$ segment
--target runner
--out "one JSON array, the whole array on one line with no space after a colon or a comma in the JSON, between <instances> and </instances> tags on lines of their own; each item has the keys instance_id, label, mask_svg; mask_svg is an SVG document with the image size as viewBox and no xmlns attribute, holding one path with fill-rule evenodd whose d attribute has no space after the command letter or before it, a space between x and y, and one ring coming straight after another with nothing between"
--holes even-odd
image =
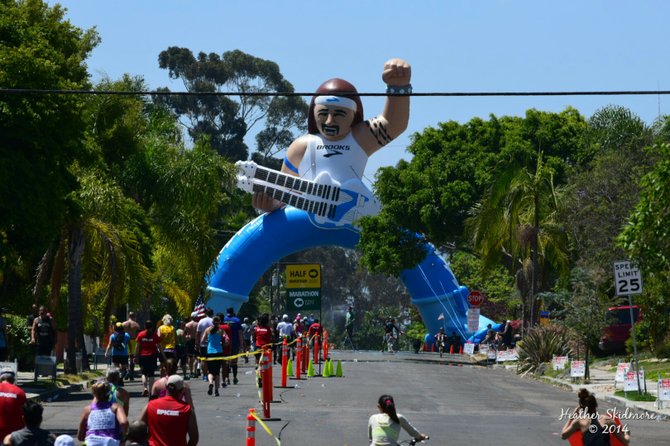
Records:
<instances>
[{"instance_id":1,"label":"runner","mask_svg":"<svg viewBox=\"0 0 670 446\"><path fill-rule=\"evenodd\" d=\"M123 380L127 373L129 353L128 351L128 347L130 339L130 335L124 331L123 325L120 321L115 324L115 332L110 337L105 353L105 358L109 357L110 349L112 350L111 357L112 355L112 362L116 368L120 369L121 373L120 385L123 385Z\"/></svg>"},{"instance_id":2,"label":"runner","mask_svg":"<svg viewBox=\"0 0 670 446\"><path fill-rule=\"evenodd\" d=\"M8 434L26 427L22 415L22 408L27 399L25 391L15 385L15 373L12 368L7 367L0 369L0 439L4 439Z\"/></svg>"},{"instance_id":3,"label":"runner","mask_svg":"<svg viewBox=\"0 0 670 446\"><path fill-rule=\"evenodd\" d=\"M136 337L140 330L140 325L136 322L135 317L135 313L131 311L128 314L128 319L123 323L124 331L129 334L130 338L128 345L130 367L129 374L129 378L132 382L134 379L134 372L136 360L135 356L136 346Z\"/></svg>"},{"instance_id":4,"label":"runner","mask_svg":"<svg viewBox=\"0 0 670 446\"><path fill-rule=\"evenodd\" d=\"M197 346L198 347L197 335L198 317L198 312L192 312L190 318L187 322L184 329L186 342L186 348L188 356L188 365L191 379L197 377L198 367L199 363Z\"/></svg>"},{"instance_id":5,"label":"runner","mask_svg":"<svg viewBox=\"0 0 670 446\"><path fill-rule=\"evenodd\" d=\"M246 354L251 351L251 340L252 326L250 321L248 317L244 317L242 325L243 337L243 350ZM249 355L244 356L245 363L249 363Z\"/></svg>"},{"instance_id":6,"label":"runner","mask_svg":"<svg viewBox=\"0 0 670 446\"><path fill-rule=\"evenodd\" d=\"M185 333L184 329L180 327L175 330L176 337L176 341L175 350L176 358L180 365L182 369L183 376L186 381L190 379L188 368L188 355L186 346ZM184 323L179 323L178 326L183 324Z\"/></svg>"},{"instance_id":7,"label":"runner","mask_svg":"<svg viewBox=\"0 0 670 446\"><path fill-rule=\"evenodd\" d=\"M207 381L208 377L208 366L207 361L202 359L207 357L207 340L204 334L207 328L211 326L213 322L212 315L213 317L213 311L211 308L207 308L205 311L206 316L199 321L197 327L197 336L199 344L199 351L201 360L200 362L202 370L203 380Z\"/></svg>"},{"instance_id":8,"label":"runner","mask_svg":"<svg viewBox=\"0 0 670 446\"><path fill-rule=\"evenodd\" d=\"M232 371L233 377L233 384L238 384L238 358L236 357L240 352L244 351L243 329L239 317L236 316L234 309L231 307L226 310L226 316L223 321L231 327L231 342L230 355L235 356L235 358L229 361L229 365Z\"/></svg>"},{"instance_id":9,"label":"runner","mask_svg":"<svg viewBox=\"0 0 670 446\"><path fill-rule=\"evenodd\" d=\"M162 325L158 329L158 333L165 358L176 358L176 338L175 329L173 325L173 319L171 315L165 314L162 319Z\"/></svg>"},{"instance_id":10,"label":"runner","mask_svg":"<svg viewBox=\"0 0 670 446\"><path fill-rule=\"evenodd\" d=\"M155 381L152 387L150 399L153 399L166 396L167 394L167 385L169 377L177 374L178 364L174 358L167 358L164 364L164 376ZM194 405L190 388L185 382L183 391L181 394L181 400L194 408Z\"/></svg>"},{"instance_id":11,"label":"runner","mask_svg":"<svg viewBox=\"0 0 670 446\"><path fill-rule=\"evenodd\" d=\"M220 317L214 316L212 325L206 329L203 335L207 343L207 361L208 379L209 385L207 394L212 396L212 392L215 391L215 396L219 396L220 371L222 359L208 359L211 358L218 358L223 356L224 343L229 341L226 334L220 327Z\"/></svg>"},{"instance_id":12,"label":"runner","mask_svg":"<svg viewBox=\"0 0 670 446\"><path fill-rule=\"evenodd\" d=\"M270 321L269 314L265 313L258 318L258 324L253 332L253 336L256 350L261 352L265 345L270 345L272 341L272 335L273 331L270 325ZM256 355L256 362L257 364L261 361L260 355Z\"/></svg>"},{"instance_id":13,"label":"runner","mask_svg":"<svg viewBox=\"0 0 670 446\"><path fill-rule=\"evenodd\" d=\"M121 386L123 381L122 380L118 369L109 368L106 375L106 380L110 385L109 401L113 403L117 403L124 411L127 415L129 413L130 393Z\"/></svg>"},{"instance_id":14,"label":"runner","mask_svg":"<svg viewBox=\"0 0 670 446\"><path fill-rule=\"evenodd\" d=\"M293 324L289 322L289 317L286 313L282 317L282 321L277 325L277 329L279 337L282 344L285 339L289 345L289 350L292 358L294 358L294 345L296 345L291 342L294 338L294 329Z\"/></svg>"},{"instance_id":15,"label":"runner","mask_svg":"<svg viewBox=\"0 0 670 446\"><path fill-rule=\"evenodd\" d=\"M136 355L139 359L140 366L142 371L142 384L144 388L142 396L149 396L149 390L153 384L156 367L156 355L160 354L164 362L164 357L158 336L154 329L154 323L149 320L145 322L145 329L138 334L137 339Z\"/></svg>"},{"instance_id":16,"label":"runner","mask_svg":"<svg viewBox=\"0 0 670 446\"><path fill-rule=\"evenodd\" d=\"M85 407L81 417L77 436L80 441L85 441L86 446L116 446L120 445L122 440L125 436L128 426L128 421L124 410L116 403L109 401L109 396L111 388L109 383L103 382L92 385L93 402Z\"/></svg>"},{"instance_id":17,"label":"runner","mask_svg":"<svg viewBox=\"0 0 670 446\"><path fill-rule=\"evenodd\" d=\"M224 320L225 316L221 313L217 314L221 322L220 325L220 329L222 330L224 335L224 339L228 338L228 342L223 342L223 356L231 356L231 349L232 329ZM223 360L221 364L221 387L225 388L226 386L230 384L229 371L230 373L230 362L227 360Z\"/></svg>"},{"instance_id":18,"label":"runner","mask_svg":"<svg viewBox=\"0 0 670 446\"><path fill-rule=\"evenodd\" d=\"M168 396L150 401L140 415L140 420L147 424L150 435L149 442L150 446L196 446L199 440L199 434L197 420L193 408L181 400L181 394L184 388L184 380L178 375L173 375L168 378L167 384Z\"/></svg>"}]
</instances>

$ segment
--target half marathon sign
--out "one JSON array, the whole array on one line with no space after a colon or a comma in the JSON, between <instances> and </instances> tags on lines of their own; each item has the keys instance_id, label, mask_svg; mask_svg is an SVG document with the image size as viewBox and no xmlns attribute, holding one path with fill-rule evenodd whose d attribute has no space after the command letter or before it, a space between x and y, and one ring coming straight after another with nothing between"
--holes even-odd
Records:
<instances>
[{"instance_id":1,"label":"half marathon sign","mask_svg":"<svg viewBox=\"0 0 670 446\"><path fill-rule=\"evenodd\" d=\"M286 269L287 310L290 312L313 311L319 311L321 308L321 264L288 264Z\"/></svg>"}]
</instances>

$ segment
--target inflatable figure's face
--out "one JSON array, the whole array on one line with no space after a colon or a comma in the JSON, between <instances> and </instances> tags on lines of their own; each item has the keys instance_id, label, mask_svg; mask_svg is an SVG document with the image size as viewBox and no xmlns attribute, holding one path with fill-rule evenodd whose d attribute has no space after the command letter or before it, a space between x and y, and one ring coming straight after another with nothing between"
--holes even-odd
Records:
<instances>
[{"instance_id":1,"label":"inflatable figure's face","mask_svg":"<svg viewBox=\"0 0 670 446\"><path fill-rule=\"evenodd\" d=\"M354 118L354 110L338 106L329 106L320 104L315 106L314 111L314 115L320 134L328 140L338 140L343 138L350 132Z\"/></svg>"}]
</instances>

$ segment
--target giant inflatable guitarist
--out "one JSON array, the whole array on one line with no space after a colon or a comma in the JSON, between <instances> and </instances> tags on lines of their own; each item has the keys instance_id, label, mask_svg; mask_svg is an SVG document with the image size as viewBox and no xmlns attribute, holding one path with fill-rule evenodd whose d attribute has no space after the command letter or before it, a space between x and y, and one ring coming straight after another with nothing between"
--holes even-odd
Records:
<instances>
[{"instance_id":1,"label":"giant inflatable guitarist","mask_svg":"<svg viewBox=\"0 0 670 446\"><path fill-rule=\"evenodd\" d=\"M361 237L355 221L362 216L379 214L380 206L377 200L361 181L368 157L400 135L408 127L411 68L403 59L392 59L384 64L382 79L387 85L387 95L382 114L364 121L362 103L354 86L341 79L329 79L318 88L310 104L308 119L308 134L297 138L288 149L280 172L246 161L237 162L238 171L237 186L253 194L252 206L264 212L237 232L222 249L208 277L208 290L211 296L206 304L219 312L231 306L237 311L248 298L261 275L277 261L292 253L318 246L331 245L354 249ZM459 284L446 262L430 244L424 260L414 268L402 272L400 277L412 296L412 303L418 307L429 331L434 334L441 326L448 332L457 331L463 340L474 334L468 330L467 288ZM480 315L479 325L485 326L492 321Z\"/></svg>"},{"instance_id":2,"label":"giant inflatable guitarist","mask_svg":"<svg viewBox=\"0 0 670 446\"><path fill-rule=\"evenodd\" d=\"M308 134L298 138L288 148L281 171L305 179L318 181L319 175L325 172L334 180L342 184L352 179L358 180L362 178L368 157L400 135L407 127L409 116L409 96L395 95L411 93L411 66L405 61L397 58L386 61L381 78L387 85L388 96L382 113L376 117L367 120L363 120L363 106L354 86L345 80L334 78L323 83L316 91L317 95L312 98L309 109L308 120ZM283 204L269 193L255 192L252 203L258 209L269 212L278 208Z\"/></svg>"}]
</instances>

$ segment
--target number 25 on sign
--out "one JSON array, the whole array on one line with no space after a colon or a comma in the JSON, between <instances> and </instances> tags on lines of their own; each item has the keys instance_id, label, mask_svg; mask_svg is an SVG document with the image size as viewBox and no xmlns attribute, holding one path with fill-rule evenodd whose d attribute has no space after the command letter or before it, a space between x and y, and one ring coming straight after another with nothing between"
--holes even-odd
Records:
<instances>
[{"instance_id":1,"label":"number 25 on sign","mask_svg":"<svg viewBox=\"0 0 670 446\"><path fill-rule=\"evenodd\" d=\"M623 295L642 294L642 277L637 264L627 261L614 262L614 275L616 294L617 296Z\"/></svg>"}]
</instances>

